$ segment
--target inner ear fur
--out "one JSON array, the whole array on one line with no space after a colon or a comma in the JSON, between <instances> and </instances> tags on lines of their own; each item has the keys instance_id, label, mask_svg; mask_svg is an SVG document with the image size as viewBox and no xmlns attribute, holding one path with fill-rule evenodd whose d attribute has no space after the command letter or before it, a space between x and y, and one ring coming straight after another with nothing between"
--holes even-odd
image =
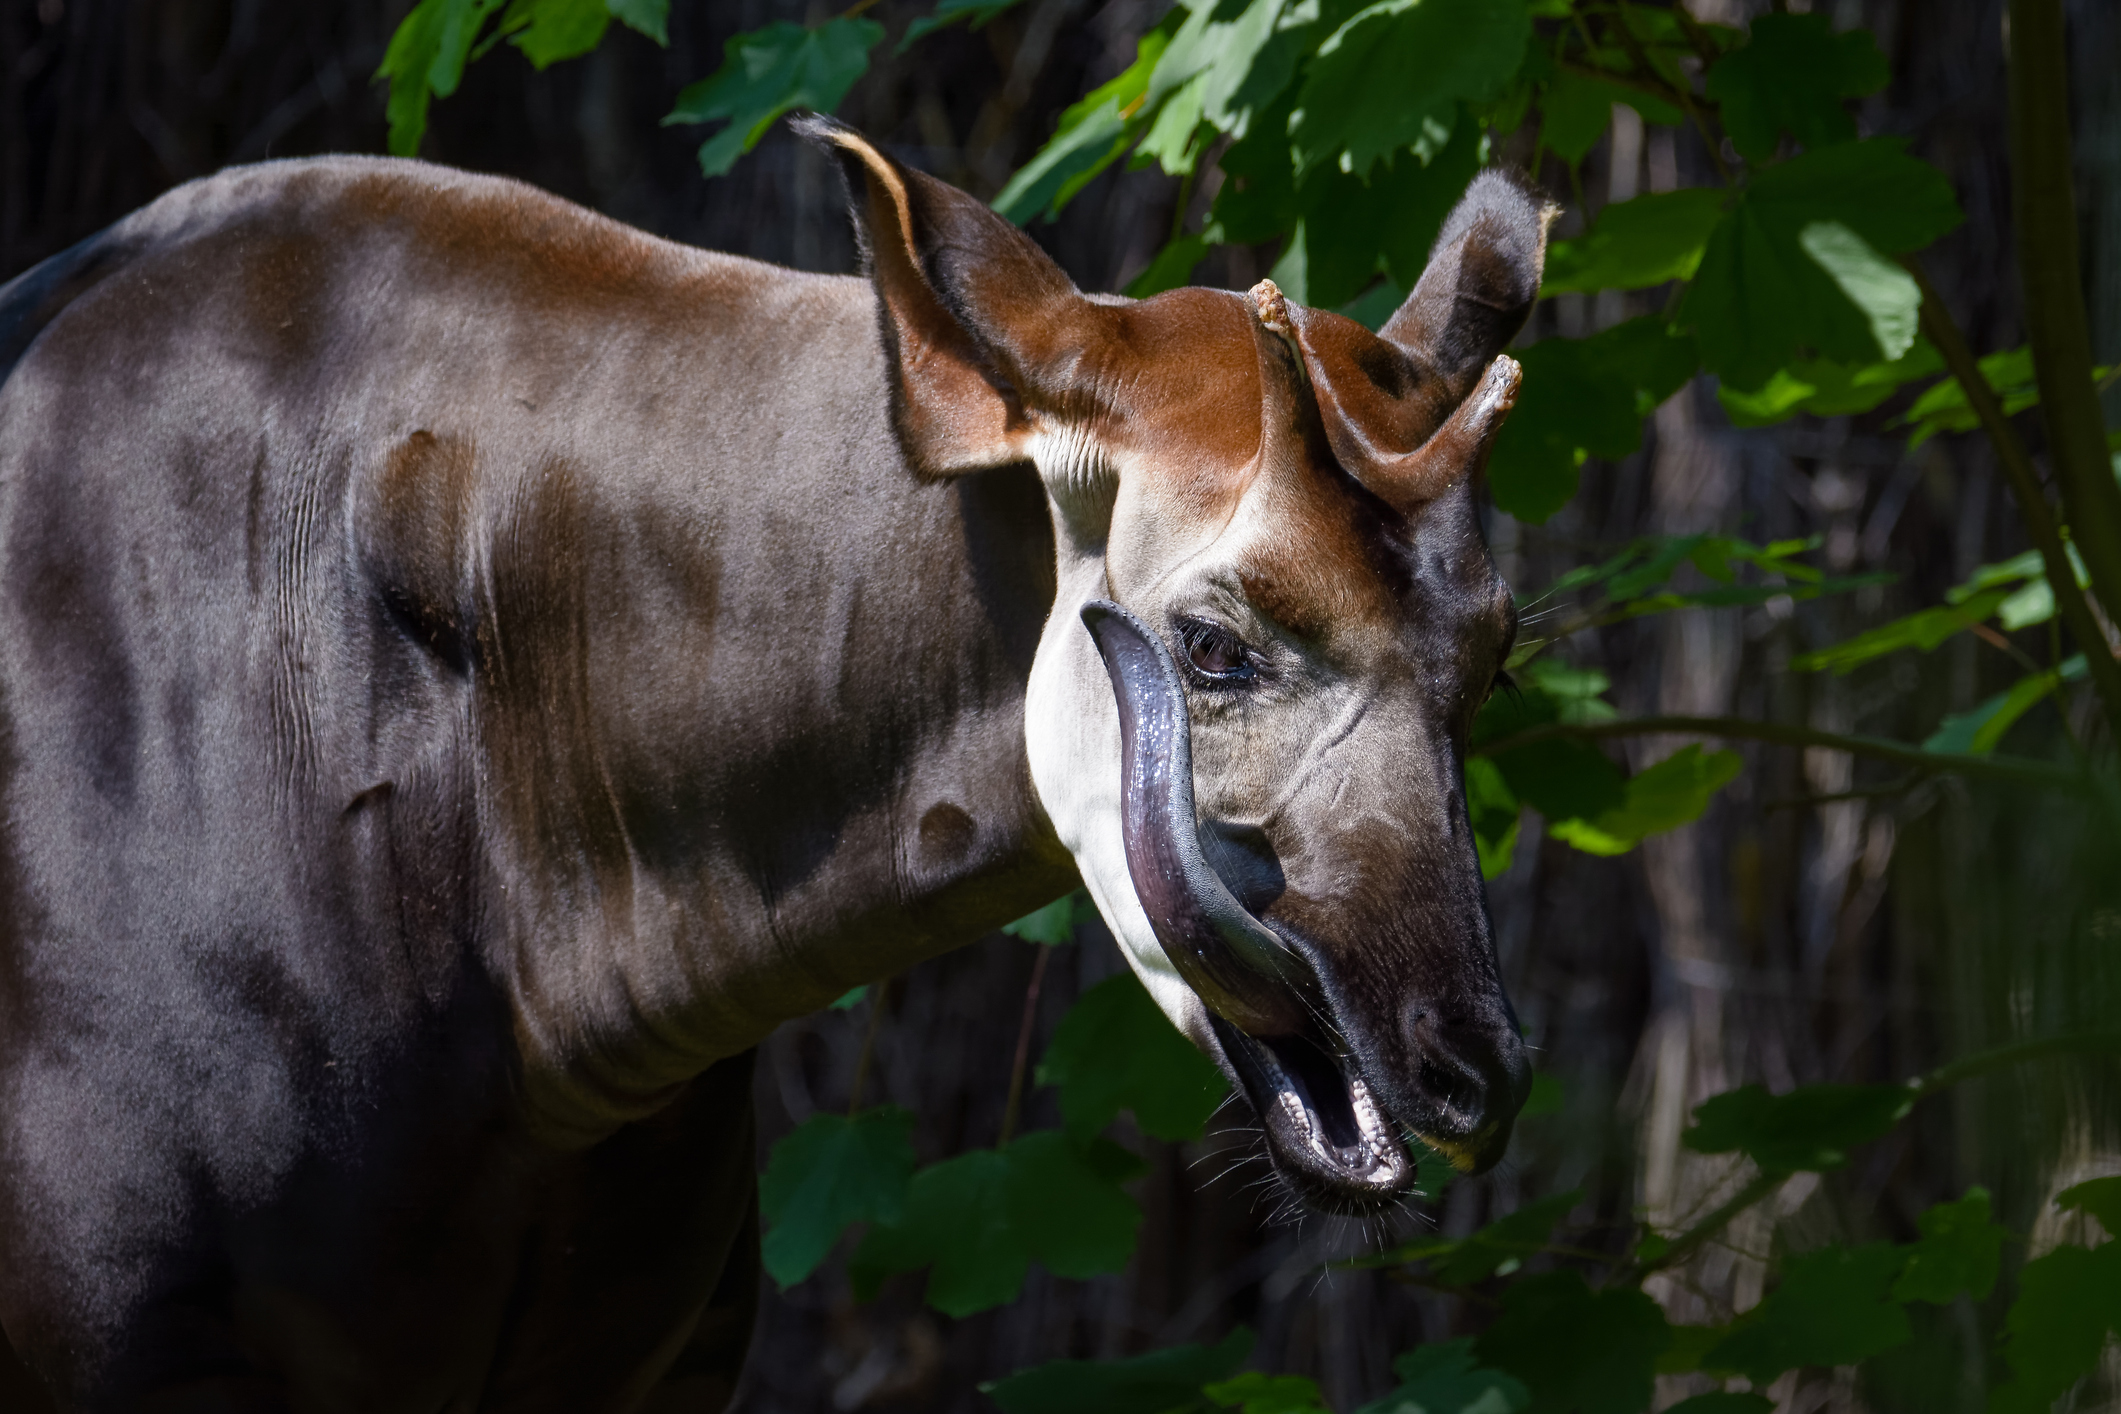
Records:
<instances>
[{"instance_id":1,"label":"inner ear fur","mask_svg":"<svg viewBox=\"0 0 2121 1414\"><path fill-rule=\"evenodd\" d=\"M1079 361L1094 307L1024 233L963 191L893 161L855 130L828 118L813 115L796 122L797 131L836 158L846 180L865 267L878 295L881 331L890 372L893 423L904 451L918 474L941 478L1029 459L1034 414L1065 403L1067 365Z\"/></svg>"},{"instance_id":2,"label":"inner ear fur","mask_svg":"<svg viewBox=\"0 0 2121 1414\"><path fill-rule=\"evenodd\" d=\"M1366 487L1409 514L1454 482L1478 471L1517 391L1516 366L1497 357L1525 324L1541 283L1547 228L1557 210L1515 176L1491 168L1479 174L1444 224L1420 281L1401 307L1376 335L1343 316L1297 307L1290 311L1330 444L1337 460Z\"/></svg>"}]
</instances>

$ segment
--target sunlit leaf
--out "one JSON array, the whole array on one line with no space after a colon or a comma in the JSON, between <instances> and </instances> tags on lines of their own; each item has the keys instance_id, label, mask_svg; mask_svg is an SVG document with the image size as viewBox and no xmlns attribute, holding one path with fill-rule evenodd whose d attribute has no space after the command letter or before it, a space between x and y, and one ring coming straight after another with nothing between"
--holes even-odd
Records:
<instances>
[{"instance_id":1,"label":"sunlit leaf","mask_svg":"<svg viewBox=\"0 0 2121 1414\"><path fill-rule=\"evenodd\" d=\"M387 107L389 152L402 156L416 155L425 131L431 98L453 95L475 42L489 19L500 10L505 0L419 0L394 32L374 79L390 83Z\"/></svg>"},{"instance_id":2,"label":"sunlit leaf","mask_svg":"<svg viewBox=\"0 0 2121 1414\"><path fill-rule=\"evenodd\" d=\"M1833 671L1838 677L1876 658L1909 648L1926 652L1991 615L2012 592L2009 588L1984 589L1956 604L1934 606L1863 632L1841 643L1792 658L1790 666L1794 671Z\"/></svg>"},{"instance_id":3,"label":"sunlit leaf","mask_svg":"<svg viewBox=\"0 0 2121 1414\"><path fill-rule=\"evenodd\" d=\"M774 1145L759 1187L759 1204L764 1226L760 1255L767 1270L784 1289L806 1278L828 1254L849 1223L899 1221L915 1160L910 1138L914 1116L898 1107L879 1107L852 1117L820 1112Z\"/></svg>"},{"instance_id":4,"label":"sunlit leaf","mask_svg":"<svg viewBox=\"0 0 2121 1414\"><path fill-rule=\"evenodd\" d=\"M1676 829L1699 818L1716 792L1738 775L1743 760L1733 751L1706 752L1698 745L1690 745L1627 779L1621 804L1590 817L1554 820L1549 829L1556 837L1587 853L1609 856L1625 853L1649 835Z\"/></svg>"},{"instance_id":5,"label":"sunlit leaf","mask_svg":"<svg viewBox=\"0 0 2121 1414\"><path fill-rule=\"evenodd\" d=\"M991 203L996 211L1019 226L1042 214L1051 219L1071 197L1127 149L1152 115L1144 111L1149 78L1185 12L1175 7L1160 25L1141 36L1133 64L1065 110L1047 144L1010 178Z\"/></svg>"},{"instance_id":6,"label":"sunlit leaf","mask_svg":"<svg viewBox=\"0 0 2121 1414\"><path fill-rule=\"evenodd\" d=\"M1005 1414L1182 1414L1210 1408L1201 1387L1229 1376L1245 1361L1253 1343L1252 1332L1240 1327L1214 1346L1180 1345L1114 1361L1063 1360L1041 1365L981 1387Z\"/></svg>"},{"instance_id":7,"label":"sunlit leaf","mask_svg":"<svg viewBox=\"0 0 2121 1414\"><path fill-rule=\"evenodd\" d=\"M1037 1070L1039 1084L1059 1086L1061 1108L1070 1132L1084 1139L1104 1128L1122 1109L1131 1110L1144 1133L1171 1140L1199 1138L1207 1120L1228 1092L1228 1083L1219 1070L1171 1025L1133 973L1124 971L1090 988L1079 998L1057 1028Z\"/></svg>"},{"instance_id":8,"label":"sunlit leaf","mask_svg":"<svg viewBox=\"0 0 2121 1414\"><path fill-rule=\"evenodd\" d=\"M1750 393L1722 384L1717 394L1734 426L1759 426L1774 423L1800 412L1822 417L1852 415L1872 410L1909 382L1936 374L1942 367L1942 358L1932 344L1918 338L1904 355L1890 362L1850 366L1826 360L1801 360L1777 371L1765 385Z\"/></svg>"},{"instance_id":9,"label":"sunlit leaf","mask_svg":"<svg viewBox=\"0 0 2121 1414\"><path fill-rule=\"evenodd\" d=\"M1061 946L1074 943L1077 923L1092 921L1096 916L1095 908L1084 889L1076 890L1004 926L1000 931L1026 941L1045 946Z\"/></svg>"},{"instance_id":10,"label":"sunlit leaf","mask_svg":"<svg viewBox=\"0 0 2121 1414\"><path fill-rule=\"evenodd\" d=\"M1711 1097L1695 1109L1695 1124L1681 1136L1686 1147L1700 1153L1743 1151L1766 1173L1829 1170L1846 1162L1847 1150L1882 1137L1908 1112L1915 1094L1908 1086L1821 1084L1801 1087L1776 1097L1758 1085L1749 1085Z\"/></svg>"},{"instance_id":11,"label":"sunlit leaf","mask_svg":"<svg viewBox=\"0 0 2121 1414\"><path fill-rule=\"evenodd\" d=\"M1979 422L1957 378L1946 378L1925 391L1896 424L1913 428L1909 441L1910 450L1940 432L1971 432ZM2038 405L2039 394L2029 347L2022 346L1984 356L1977 365L1984 379L1996 395L2006 415L2015 415ZM2112 369L2102 366L2093 368L2094 379L2104 379Z\"/></svg>"},{"instance_id":12,"label":"sunlit leaf","mask_svg":"<svg viewBox=\"0 0 2121 1414\"><path fill-rule=\"evenodd\" d=\"M1206 1384L1201 1391L1217 1407L1241 1410L1241 1414L1329 1414L1316 1383L1306 1377L1270 1375L1252 1370L1230 1379Z\"/></svg>"},{"instance_id":13,"label":"sunlit leaf","mask_svg":"<svg viewBox=\"0 0 2121 1414\"><path fill-rule=\"evenodd\" d=\"M1576 1270L1565 1269L1517 1279L1503 1293L1501 1314L1472 1347L1483 1362L1519 1378L1531 1394L1525 1414L1640 1414L1650 1404L1654 1361L1671 1337L1658 1304L1639 1290L1615 1288L1593 1293Z\"/></svg>"},{"instance_id":14,"label":"sunlit leaf","mask_svg":"<svg viewBox=\"0 0 2121 1414\"><path fill-rule=\"evenodd\" d=\"M1532 27L1522 0L1381 0L1354 16L1322 44L1308 67L1290 129L1300 171L1337 160L1357 176L1365 175L1377 159L1423 139L1425 120L1461 100L1493 100L1517 70Z\"/></svg>"},{"instance_id":15,"label":"sunlit leaf","mask_svg":"<svg viewBox=\"0 0 2121 1414\"><path fill-rule=\"evenodd\" d=\"M578 57L593 50L602 39L613 15L603 0L513 0L501 17L499 28L539 71L558 61Z\"/></svg>"},{"instance_id":16,"label":"sunlit leaf","mask_svg":"<svg viewBox=\"0 0 2121 1414\"><path fill-rule=\"evenodd\" d=\"M1353 1414L1519 1414L1531 1403L1531 1395L1522 1382L1507 1373L1483 1367L1473 1349L1474 1339L1468 1338L1420 1346L1395 1358L1392 1368L1401 1385L1382 1398L1357 1409Z\"/></svg>"},{"instance_id":17,"label":"sunlit leaf","mask_svg":"<svg viewBox=\"0 0 2121 1414\"><path fill-rule=\"evenodd\" d=\"M1915 344L1921 295L1912 274L1883 256L1846 225L1832 220L1807 223L1798 233L1798 244L1863 315L1875 346L1887 362L1903 358Z\"/></svg>"},{"instance_id":18,"label":"sunlit leaf","mask_svg":"<svg viewBox=\"0 0 2121 1414\"><path fill-rule=\"evenodd\" d=\"M1708 70L1705 86L1708 97L1719 101L1724 128L1742 155L1756 163L1773 157L1780 134L1787 132L1807 148L1846 141L1855 136L1855 125L1842 100L1872 94L1891 77L1888 62L1867 30L1857 29L1836 34L1826 14L1772 14L1754 19L1747 44L1719 58Z\"/></svg>"},{"instance_id":19,"label":"sunlit leaf","mask_svg":"<svg viewBox=\"0 0 2121 1414\"><path fill-rule=\"evenodd\" d=\"M1645 195L1607 206L1584 235L1552 244L1546 260L1542 296L1571 291L1591 292L1603 289L1636 289L1690 277L1699 263L1706 242L1722 214L1725 194L1716 188L1701 187Z\"/></svg>"},{"instance_id":20,"label":"sunlit leaf","mask_svg":"<svg viewBox=\"0 0 2121 1414\"><path fill-rule=\"evenodd\" d=\"M1887 256L1918 248L1951 229L1962 218L1948 184L1936 169L1906 154L1897 140L1877 138L1825 147L1760 170L1717 224L1679 309L1679 321L1694 331L1704 365L1740 390L1758 390L1779 369L1801 357L1816 357L1858 365L1889 358L1873 332L1872 321L1801 242L1805 228L1821 222L1840 223L1870 248Z\"/></svg>"},{"instance_id":21,"label":"sunlit leaf","mask_svg":"<svg viewBox=\"0 0 2121 1414\"><path fill-rule=\"evenodd\" d=\"M1946 754L1986 755L1994 751L2008 731L2026 712L2055 693L2061 684L2083 681L2089 669L2082 653L2065 660L2057 669L2027 675L2005 691L1991 697L1964 713L1947 715L1935 732L1922 743L1924 750ZM2038 582L2043 589L2047 586L2044 578Z\"/></svg>"},{"instance_id":22,"label":"sunlit leaf","mask_svg":"<svg viewBox=\"0 0 2121 1414\"><path fill-rule=\"evenodd\" d=\"M1989 1414L2047 1414L2055 1400L2096 1367L2110 1331L2121 1330L2121 1243L2110 1241L2092 1250L2065 1244L2027 1263L2019 1272L2019 1292L2006 1317L2004 1354L2014 1378L1991 1388L1988 1406Z\"/></svg>"},{"instance_id":23,"label":"sunlit leaf","mask_svg":"<svg viewBox=\"0 0 2121 1414\"><path fill-rule=\"evenodd\" d=\"M723 64L715 74L683 89L664 125L692 124L726 120L728 124L698 150L702 172L709 176L721 175L754 146L777 118L797 107L830 113L868 68L870 50L884 37L883 27L872 20L840 16L814 28L783 21L731 37L725 44Z\"/></svg>"},{"instance_id":24,"label":"sunlit leaf","mask_svg":"<svg viewBox=\"0 0 2121 1414\"><path fill-rule=\"evenodd\" d=\"M1892 1287L1892 1299L1903 1302L1922 1301L1940 1305L1951 1303L1962 1290L1977 1301L1985 1299L1996 1282L2006 1230L1990 1221L1990 1199L1986 1190L1975 1186L1959 1202L1935 1204L1917 1219L1922 1237L1907 1250L1904 1264Z\"/></svg>"},{"instance_id":25,"label":"sunlit leaf","mask_svg":"<svg viewBox=\"0 0 2121 1414\"><path fill-rule=\"evenodd\" d=\"M865 984L851 989L827 1005L830 1010L849 1010L859 1005L868 997L869 986Z\"/></svg>"}]
</instances>

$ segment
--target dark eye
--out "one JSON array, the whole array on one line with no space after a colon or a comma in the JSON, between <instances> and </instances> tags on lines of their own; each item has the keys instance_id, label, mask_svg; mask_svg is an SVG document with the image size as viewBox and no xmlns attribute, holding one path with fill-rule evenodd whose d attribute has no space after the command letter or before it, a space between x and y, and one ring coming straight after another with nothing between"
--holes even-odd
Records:
<instances>
[{"instance_id":1,"label":"dark eye","mask_svg":"<svg viewBox=\"0 0 2121 1414\"><path fill-rule=\"evenodd\" d=\"M1514 698L1517 694L1517 686L1513 679L1506 671L1498 670L1493 679L1486 698L1491 699L1498 692L1506 693Z\"/></svg>"},{"instance_id":2,"label":"dark eye","mask_svg":"<svg viewBox=\"0 0 2121 1414\"><path fill-rule=\"evenodd\" d=\"M1239 639L1218 625L1201 620L1187 619L1180 622L1180 632L1189 664L1201 675L1217 682L1242 682L1256 677L1256 670L1251 653Z\"/></svg>"}]
</instances>

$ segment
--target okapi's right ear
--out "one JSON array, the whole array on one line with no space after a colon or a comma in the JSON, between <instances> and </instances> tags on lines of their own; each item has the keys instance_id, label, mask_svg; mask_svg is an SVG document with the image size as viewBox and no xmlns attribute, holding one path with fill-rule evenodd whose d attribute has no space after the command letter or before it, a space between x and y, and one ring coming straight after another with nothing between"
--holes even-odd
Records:
<instances>
[{"instance_id":1,"label":"okapi's right ear","mask_svg":"<svg viewBox=\"0 0 2121 1414\"><path fill-rule=\"evenodd\" d=\"M913 467L924 476L942 477L1029 460L1035 413L1066 399L1050 374L1072 345L1079 353L1091 304L1030 239L971 195L894 162L854 129L815 114L796 120L795 129L838 159L848 186L865 265L879 298L883 340L892 375L892 415L899 439Z\"/></svg>"}]
</instances>

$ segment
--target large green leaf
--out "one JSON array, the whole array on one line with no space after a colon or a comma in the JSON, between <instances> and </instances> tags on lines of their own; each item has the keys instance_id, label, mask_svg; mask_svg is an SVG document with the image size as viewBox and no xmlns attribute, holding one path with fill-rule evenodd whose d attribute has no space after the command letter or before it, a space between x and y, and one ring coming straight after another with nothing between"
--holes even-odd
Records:
<instances>
[{"instance_id":1,"label":"large green leaf","mask_svg":"<svg viewBox=\"0 0 2121 1414\"><path fill-rule=\"evenodd\" d=\"M2109 1237L2121 1237L2121 1176L2111 1176L2076 1184L2056 1196L2056 1205L2066 1211L2077 1211L2095 1218L2105 1229Z\"/></svg>"},{"instance_id":2,"label":"large green leaf","mask_svg":"<svg viewBox=\"0 0 2121 1414\"><path fill-rule=\"evenodd\" d=\"M395 30L374 78L390 84L386 106L389 151L400 156L416 155L425 130L431 98L451 96L456 90L473 45L489 19L500 9L505 0L420 0Z\"/></svg>"},{"instance_id":3,"label":"large green leaf","mask_svg":"<svg viewBox=\"0 0 2121 1414\"><path fill-rule=\"evenodd\" d=\"M1933 168L1905 154L1897 140L1877 138L1822 148L1761 170L1717 224L1679 310L1680 322L1694 330L1704 364L1741 391L1759 389L1779 368L1808 355L1857 365L1885 361L1906 350L1888 350L1880 337L1896 339L1909 327L1898 304L1909 287L1889 284L1882 257L1922 247L1957 224L1961 216L1944 177ZM1815 233L1808 249L1804 232L1824 222L1846 228L1823 241ZM1825 259L1844 258L1843 268L1832 272L1820 262ZM1869 309L1851 300L1849 287L1871 302ZM1877 256L1858 254L1859 244Z\"/></svg>"},{"instance_id":4,"label":"large green leaf","mask_svg":"<svg viewBox=\"0 0 2121 1414\"><path fill-rule=\"evenodd\" d=\"M1782 1283L1723 1341L1704 1357L1705 1368L1736 1370L1760 1387L1790 1368L1852 1364L1907 1342L1913 1333L1905 1311L1890 1295L1905 1255L1891 1244L1877 1243L1855 1248L1830 1247L1790 1259Z\"/></svg>"},{"instance_id":5,"label":"large green leaf","mask_svg":"<svg viewBox=\"0 0 2121 1414\"><path fill-rule=\"evenodd\" d=\"M1040 151L1011 177L991 203L996 211L1019 226L1042 214L1051 220L1071 197L1127 149L1153 116L1144 104L1150 77L1185 12L1175 7L1160 25L1141 36L1133 64L1062 112L1053 136Z\"/></svg>"},{"instance_id":6,"label":"large green leaf","mask_svg":"<svg viewBox=\"0 0 2121 1414\"><path fill-rule=\"evenodd\" d=\"M1528 1406L1532 1397L1521 1381L1508 1374L1482 1366L1473 1349L1474 1339L1468 1338L1421 1346L1396 1357L1392 1368L1401 1385L1384 1397L1358 1409L1353 1414L1518 1414Z\"/></svg>"},{"instance_id":7,"label":"large green leaf","mask_svg":"<svg viewBox=\"0 0 2121 1414\"><path fill-rule=\"evenodd\" d=\"M1541 524L1574 496L1579 463L1587 457L1622 458L1639 448L1643 416L1691 378L1696 367L1693 345L1653 316L1627 321L1584 340L1549 339L1514 352L1525 373L1518 401L1499 434L1487 470L1497 506L1520 520Z\"/></svg>"},{"instance_id":8,"label":"large green leaf","mask_svg":"<svg viewBox=\"0 0 2121 1414\"><path fill-rule=\"evenodd\" d=\"M1942 359L1935 347L1919 337L1905 353L1893 361L1852 366L1825 360L1801 360L1779 370L1761 388L1747 393L1727 384L1718 386L1718 396L1734 426L1760 426L1778 422L1800 412L1822 417L1849 415L1870 411L1910 381L1933 375L1942 369Z\"/></svg>"},{"instance_id":9,"label":"large green leaf","mask_svg":"<svg viewBox=\"0 0 2121 1414\"><path fill-rule=\"evenodd\" d=\"M2121 1330L2121 1243L2109 1242L2094 1249L2063 1245L2026 1264L2019 1273L2019 1292L2006 1317L2004 1353L2014 1377L1990 1389L1989 1414L2047 1414L2055 1400L2096 1366L2109 1334Z\"/></svg>"},{"instance_id":10,"label":"large green leaf","mask_svg":"<svg viewBox=\"0 0 2121 1414\"><path fill-rule=\"evenodd\" d=\"M1842 101L1878 91L1890 78L1890 65L1867 30L1856 29L1836 34L1826 14L1766 14L1753 22L1747 44L1719 58L1707 71L1706 94L1719 103L1724 128L1741 154L1754 163L1772 158L1784 131L1809 148L1853 139L1856 126Z\"/></svg>"},{"instance_id":11,"label":"large green leaf","mask_svg":"<svg viewBox=\"0 0 2121 1414\"><path fill-rule=\"evenodd\" d=\"M1205 121L1217 131L1241 140L1252 130L1256 115L1280 98L1293 79L1300 59L1314 48L1324 34L1320 0L1253 0L1235 5L1217 0L1195 0L1185 7L1190 11L1156 66L1148 87L1147 104L1157 105L1189 83L1197 88L1191 105L1196 121Z\"/></svg>"},{"instance_id":12,"label":"large green leaf","mask_svg":"<svg viewBox=\"0 0 2121 1414\"><path fill-rule=\"evenodd\" d=\"M1655 1360L1671 1338L1669 1328L1657 1302L1638 1290L1616 1288L1592 1293L1579 1271L1565 1269L1517 1279L1505 1291L1499 1317L1473 1344L1481 1361L1520 1379L1532 1395L1525 1414L1639 1414L1649 1406Z\"/></svg>"},{"instance_id":13,"label":"large green leaf","mask_svg":"<svg viewBox=\"0 0 2121 1414\"><path fill-rule=\"evenodd\" d=\"M1495 879L1510 867L1521 824L1521 804L1494 762L1486 757L1470 757L1465 764L1465 782L1468 814L1473 830L1483 878Z\"/></svg>"},{"instance_id":14,"label":"large green leaf","mask_svg":"<svg viewBox=\"0 0 2121 1414\"><path fill-rule=\"evenodd\" d=\"M1075 1003L1054 1033L1036 1073L1039 1084L1059 1086L1061 1107L1069 1131L1082 1140L1104 1128L1122 1109L1131 1110L1144 1133L1171 1140L1199 1138L1207 1120L1228 1092L1228 1082L1207 1058L1173 1027L1132 972L1121 972L1090 988Z\"/></svg>"},{"instance_id":15,"label":"large green leaf","mask_svg":"<svg viewBox=\"0 0 2121 1414\"><path fill-rule=\"evenodd\" d=\"M1988 755L1999 745L2011 726L2040 702L2055 694L2063 684L2081 681L2088 675L2088 665L2082 654L2072 655L2055 669L2028 674L2010 688L1987 699L1965 713L1947 715L1936 730L1922 744L1924 750L1945 754ZM2045 578L2038 582L2045 588Z\"/></svg>"},{"instance_id":16,"label":"large green leaf","mask_svg":"<svg viewBox=\"0 0 2121 1414\"><path fill-rule=\"evenodd\" d=\"M1991 1221L1989 1194L1975 1186L1959 1202L1935 1204L1917 1219L1922 1237L1906 1251L1905 1262L1891 1289L1893 1299L1901 1302L1922 1301L1940 1305L1951 1303L1962 1290L1977 1301L1985 1299L1994 1286L1999 1271L2001 1246L2008 1232Z\"/></svg>"},{"instance_id":17,"label":"large green leaf","mask_svg":"<svg viewBox=\"0 0 2121 1414\"><path fill-rule=\"evenodd\" d=\"M1336 162L1360 177L1379 157L1424 141L1436 116L1455 107L1456 100L1486 101L1498 97L1519 66L1532 26L1523 0L1381 0L1356 14L1321 45L1308 68L1290 128L1301 170Z\"/></svg>"},{"instance_id":18,"label":"large green leaf","mask_svg":"<svg viewBox=\"0 0 2121 1414\"><path fill-rule=\"evenodd\" d=\"M1065 896L1004 926L1001 932L1043 946L1061 946L1073 943L1077 924L1096 919L1095 907L1084 890L1078 888Z\"/></svg>"},{"instance_id":19,"label":"large green leaf","mask_svg":"<svg viewBox=\"0 0 2121 1414\"><path fill-rule=\"evenodd\" d=\"M1607 206L1583 236L1553 243L1547 257L1541 294L1641 288L1689 278L1698 266L1707 240L1722 215L1726 194L1716 188L1698 187L1642 196Z\"/></svg>"},{"instance_id":20,"label":"large green leaf","mask_svg":"<svg viewBox=\"0 0 2121 1414\"><path fill-rule=\"evenodd\" d=\"M1885 1135L1913 1104L1914 1090L1902 1085L1821 1084L1801 1087L1777 1097L1758 1085L1749 1085L1711 1097L1695 1109L1695 1125L1681 1136L1686 1147L1701 1153L1743 1151L1767 1174L1833 1169L1846 1162L1847 1150Z\"/></svg>"},{"instance_id":21,"label":"large green leaf","mask_svg":"<svg viewBox=\"0 0 2121 1414\"><path fill-rule=\"evenodd\" d=\"M512 0L500 21L499 28L539 71L561 60L574 58L592 51L602 39L613 15L603 0Z\"/></svg>"},{"instance_id":22,"label":"large green leaf","mask_svg":"<svg viewBox=\"0 0 2121 1414\"><path fill-rule=\"evenodd\" d=\"M1699 819L1715 792L1737 776L1743 761L1734 751L1704 752L1699 745L1690 745L1627 779L1621 803L1592 817L1555 820L1550 829L1556 837L1585 852L1607 857L1627 853L1649 835L1675 829Z\"/></svg>"},{"instance_id":23,"label":"large green leaf","mask_svg":"<svg viewBox=\"0 0 2121 1414\"><path fill-rule=\"evenodd\" d=\"M1840 676L1878 657L1911 648L1926 652L1990 616L2014 591L2007 587L1993 587L1973 593L1957 603L1931 607L1866 631L1842 643L1794 657L1789 665L1796 671L1829 670Z\"/></svg>"},{"instance_id":24,"label":"large green leaf","mask_svg":"<svg viewBox=\"0 0 2121 1414\"><path fill-rule=\"evenodd\" d=\"M1114 1361L1067 1360L1051 1362L981 1387L1005 1414L1180 1414L1209 1407L1201 1387L1232 1375L1249 1354L1253 1338L1250 1331L1240 1327L1215 1346L1182 1345Z\"/></svg>"},{"instance_id":25,"label":"large green leaf","mask_svg":"<svg viewBox=\"0 0 2121 1414\"><path fill-rule=\"evenodd\" d=\"M820 1112L774 1145L759 1187L759 1203L765 1229L761 1245L762 1263L783 1289L805 1279L827 1255L847 1225L857 1222L898 1222L915 1162L910 1138L914 1115L897 1107L877 1107L852 1118Z\"/></svg>"},{"instance_id":26,"label":"large green leaf","mask_svg":"<svg viewBox=\"0 0 2121 1414\"><path fill-rule=\"evenodd\" d=\"M1009 1197L1013 1225L1030 1256L1059 1276L1081 1279L1121 1270L1132 1255L1142 1211L1119 1185L1147 1171L1137 1155L1101 1137L1079 1146L1060 1130L1026 1133L1005 1150L1010 1164Z\"/></svg>"},{"instance_id":27,"label":"large green leaf","mask_svg":"<svg viewBox=\"0 0 2121 1414\"><path fill-rule=\"evenodd\" d=\"M702 172L712 177L726 173L739 157L752 149L776 119L798 106L830 113L867 69L870 52L883 37L885 29L873 20L840 16L813 28L783 21L731 37L725 44L723 65L715 74L683 89L664 125L693 124L726 120L728 125L702 145L698 154Z\"/></svg>"},{"instance_id":28,"label":"large green leaf","mask_svg":"<svg viewBox=\"0 0 2121 1414\"><path fill-rule=\"evenodd\" d=\"M1603 133L1610 122L1613 104L1622 103L1634 108L1648 123L1677 124L1685 122L1684 113L1636 88L1569 69L1555 74L1542 95L1539 145L1554 151L1572 165L1580 161Z\"/></svg>"}]
</instances>

